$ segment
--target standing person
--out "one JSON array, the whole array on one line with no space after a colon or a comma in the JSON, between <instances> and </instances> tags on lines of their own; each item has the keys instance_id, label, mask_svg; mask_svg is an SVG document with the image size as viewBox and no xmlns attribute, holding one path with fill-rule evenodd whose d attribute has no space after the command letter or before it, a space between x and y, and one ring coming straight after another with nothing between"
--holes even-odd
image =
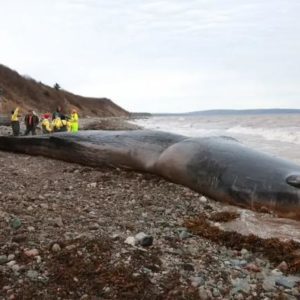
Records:
<instances>
[{"instance_id":1,"label":"standing person","mask_svg":"<svg viewBox=\"0 0 300 300\"><path fill-rule=\"evenodd\" d=\"M63 116L62 111L62 110L61 106L58 106L55 112L53 112L52 116L52 120L55 120L57 118L61 118Z\"/></svg>"},{"instance_id":2,"label":"standing person","mask_svg":"<svg viewBox=\"0 0 300 300\"><path fill-rule=\"evenodd\" d=\"M78 132L79 127L78 122L79 118L76 110L72 110L70 121L71 125L71 132Z\"/></svg>"},{"instance_id":3,"label":"standing person","mask_svg":"<svg viewBox=\"0 0 300 300\"><path fill-rule=\"evenodd\" d=\"M19 111L19 107L18 107L13 111L11 113L11 124L14 137L15 136L19 136L20 132Z\"/></svg>"},{"instance_id":4,"label":"standing person","mask_svg":"<svg viewBox=\"0 0 300 300\"><path fill-rule=\"evenodd\" d=\"M26 128L25 135L28 135L31 131L32 135L36 135L36 128L39 122L39 118L38 117L33 111L34 110L29 110L25 117L25 122Z\"/></svg>"}]
</instances>

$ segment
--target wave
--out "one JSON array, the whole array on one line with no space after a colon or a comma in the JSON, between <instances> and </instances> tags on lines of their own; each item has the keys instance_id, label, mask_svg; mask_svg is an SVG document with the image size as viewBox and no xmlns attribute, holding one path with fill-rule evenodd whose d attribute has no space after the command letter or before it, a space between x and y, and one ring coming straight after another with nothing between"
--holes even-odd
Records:
<instances>
[{"instance_id":1,"label":"wave","mask_svg":"<svg viewBox=\"0 0 300 300\"><path fill-rule=\"evenodd\" d=\"M296 144L300 144L300 135L299 128L295 127L275 128L270 129L266 128L256 128L239 126L235 126L235 127L228 128L226 131L230 134L239 134L257 136L263 137L264 139L269 140L284 142L292 143Z\"/></svg>"}]
</instances>

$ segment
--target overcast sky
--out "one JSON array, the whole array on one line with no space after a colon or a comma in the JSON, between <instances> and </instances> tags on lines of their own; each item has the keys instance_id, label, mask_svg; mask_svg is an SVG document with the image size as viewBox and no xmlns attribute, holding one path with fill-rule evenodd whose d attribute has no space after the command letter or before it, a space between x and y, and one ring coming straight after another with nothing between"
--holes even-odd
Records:
<instances>
[{"instance_id":1,"label":"overcast sky","mask_svg":"<svg viewBox=\"0 0 300 300\"><path fill-rule=\"evenodd\" d=\"M90 0L0 0L0 63L52 86L56 82L69 91L87 96L108 97L126 109L132 111L167 112L182 112L198 110L224 108L300 108L300 0Z\"/></svg>"}]
</instances>

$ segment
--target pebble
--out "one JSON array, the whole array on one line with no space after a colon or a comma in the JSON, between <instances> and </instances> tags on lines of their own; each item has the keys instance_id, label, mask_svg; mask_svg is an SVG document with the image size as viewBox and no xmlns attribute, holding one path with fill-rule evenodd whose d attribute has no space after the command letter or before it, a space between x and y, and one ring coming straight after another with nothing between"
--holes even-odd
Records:
<instances>
[{"instance_id":1,"label":"pebble","mask_svg":"<svg viewBox=\"0 0 300 300\"><path fill-rule=\"evenodd\" d=\"M275 268L283 272L287 271L288 270L288 266L286 262L284 261L283 261Z\"/></svg>"},{"instance_id":2,"label":"pebble","mask_svg":"<svg viewBox=\"0 0 300 300\"><path fill-rule=\"evenodd\" d=\"M32 249L28 250L26 250L25 249L24 254L29 257L34 257L38 255L39 253L40 252L36 249Z\"/></svg>"},{"instance_id":3,"label":"pebble","mask_svg":"<svg viewBox=\"0 0 300 300\"><path fill-rule=\"evenodd\" d=\"M9 267L11 267L17 263L15 262L17 261L13 260L11 261L10 261L7 263L5 264Z\"/></svg>"},{"instance_id":4,"label":"pebble","mask_svg":"<svg viewBox=\"0 0 300 300\"><path fill-rule=\"evenodd\" d=\"M28 226L27 229L30 233L31 232L35 231L35 228L32 226Z\"/></svg>"},{"instance_id":5,"label":"pebble","mask_svg":"<svg viewBox=\"0 0 300 300\"><path fill-rule=\"evenodd\" d=\"M14 260L15 256L14 254L9 254L7 257L8 261Z\"/></svg>"},{"instance_id":6,"label":"pebble","mask_svg":"<svg viewBox=\"0 0 300 300\"><path fill-rule=\"evenodd\" d=\"M200 299L203 300L207 300L212 299L212 295L211 292L203 287L200 287L198 291Z\"/></svg>"},{"instance_id":7,"label":"pebble","mask_svg":"<svg viewBox=\"0 0 300 300\"><path fill-rule=\"evenodd\" d=\"M247 265L247 261L245 260L231 259L233 260L230 260L231 265L235 267L243 267Z\"/></svg>"},{"instance_id":8,"label":"pebble","mask_svg":"<svg viewBox=\"0 0 300 300\"><path fill-rule=\"evenodd\" d=\"M61 248L59 244L56 243L52 245L51 249L53 252L57 252L61 251Z\"/></svg>"},{"instance_id":9,"label":"pebble","mask_svg":"<svg viewBox=\"0 0 300 300\"><path fill-rule=\"evenodd\" d=\"M206 197L205 196L201 196L199 200L201 203L207 203L208 201Z\"/></svg>"},{"instance_id":10,"label":"pebble","mask_svg":"<svg viewBox=\"0 0 300 300\"><path fill-rule=\"evenodd\" d=\"M129 238L128 236L124 242L124 243L128 244L132 246L136 246L135 245L136 242L134 237L132 236L129 236Z\"/></svg>"},{"instance_id":11,"label":"pebble","mask_svg":"<svg viewBox=\"0 0 300 300\"><path fill-rule=\"evenodd\" d=\"M141 233L138 233L135 237L136 244L145 247L151 246L153 243L153 237L150 235L145 234L144 232L139 232Z\"/></svg>"},{"instance_id":12,"label":"pebble","mask_svg":"<svg viewBox=\"0 0 300 300\"><path fill-rule=\"evenodd\" d=\"M92 182L94 183L90 183L86 186L89 188L96 188L97 186L97 182Z\"/></svg>"},{"instance_id":13,"label":"pebble","mask_svg":"<svg viewBox=\"0 0 300 300\"><path fill-rule=\"evenodd\" d=\"M35 281L38 279L39 273L37 271L33 270L28 270L26 274L26 275L30 280Z\"/></svg>"},{"instance_id":14,"label":"pebble","mask_svg":"<svg viewBox=\"0 0 300 300\"><path fill-rule=\"evenodd\" d=\"M16 230L20 228L22 224L21 220L18 218L14 218L11 222L11 227Z\"/></svg>"},{"instance_id":15,"label":"pebble","mask_svg":"<svg viewBox=\"0 0 300 300\"><path fill-rule=\"evenodd\" d=\"M63 227L64 225L63 221L61 217L58 217L53 220L55 226L59 227Z\"/></svg>"},{"instance_id":16,"label":"pebble","mask_svg":"<svg viewBox=\"0 0 300 300\"><path fill-rule=\"evenodd\" d=\"M18 264L14 264L11 268L14 272L18 272L20 270L20 266Z\"/></svg>"},{"instance_id":17,"label":"pebble","mask_svg":"<svg viewBox=\"0 0 300 300\"><path fill-rule=\"evenodd\" d=\"M291 289L295 286L295 282L290 280L286 277L279 277L279 278L275 280L276 285L281 286L283 286L285 288Z\"/></svg>"},{"instance_id":18,"label":"pebble","mask_svg":"<svg viewBox=\"0 0 300 300\"><path fill-rule=\"evenodd\" d=\"M272 275L278 276L282 276L283 274L280 270L276 269L273 269L271 272Z\"/></svg>"},{"instance_id":19,"label":"pebble","mask_svg":"<svg viewBox=\"0 0 300 300\"><path fill-rule=\"evenodd\" d=\"M191 285L194 287L198 287L204 284L205 280L204 281L203 277L197 276L195 277L191 277Z\"/></svg>"},{"instance_id":20,"label":"pebble","mask_svg":"<svg viewBox=\"0 0 300 300\"><path fill-rule=\"evenodd\" d=\"M190 237L190 234L186 231L181 231L179 235L179 238L182 240L184 240Z\"/></svg>"},{"instance_id":21,"label":"pebble","mask_svg":"<svg viewBox=\"0 0 300 300\"><path fill-rule=\"evenodd\" d=\"M6 255L0 255L0 265L4 264L8 262L8 259Z\"/></svg>"},{"instance_id":22,"label":"pebble","mask_svg":"<svg viewBox=\"0 0 300 300\"><path fill-rule=\"evenodd\" d=\"M241 255L245 256L246 255L248 254L248 250L244 248L241 250Z\"/></svg>"},{"instance_id":23,"label":"pebble","mask_svg":"<svg viewBox=\"0 0 300 300\"><path fill-rule=\"evenodd\" d=\"M42 203L41 202L40 207L44 209L48 209L49 208L48 204L44 203Z\"/></svg>"},{"instance_id":24,"label":"pebble","mask_svg":"<svg viewBox=\"0 0 300 300\"><path fill-rule=\"evenodd\" d=\"M257 265L253 263L250 263L246 265L245 268L247 270L253 272L260 272L261 270Z\"/></svg>"},{"instance_id":25,"label":"pebble","mask_svg":"<svg viewBox=\"0 0 300 300\"><path fill-rule=\"evenodd\" d=\"M100 227L98 223L93 223L95 224L91 224L89 227L90 230L98 230Z\"/></svg>"}]
</instances>

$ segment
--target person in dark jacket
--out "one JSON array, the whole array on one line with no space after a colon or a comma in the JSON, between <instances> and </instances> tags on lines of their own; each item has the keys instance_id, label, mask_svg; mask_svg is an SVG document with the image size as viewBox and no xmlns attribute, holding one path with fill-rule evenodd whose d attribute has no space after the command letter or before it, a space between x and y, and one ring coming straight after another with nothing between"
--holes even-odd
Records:
<instances>
[{"instance_id":1,"label":"person in dark jacket","mask_svg":"<svg viewBox=\"0 0 300 300\"><path fill-rule=\"evenodd\" d=\"M56 118L60 118L65 115L62 113L62 109L61 106L58 106L55 112L53 112L52 116L52 120L55 120Z\"/></svg>"},{"instance_id":2,"label":"person in dark jacket","mask_svg":"<svg viewBox=\"0 0 300 300\"><path fill-rule=\"evenodd\" d=\"M39 119L37 115L31 110L29 110L25 117L25 122L26 128L25 135L28 135L31 131L32 135L36 135L36 128L39 123Z\"/></svg>"}]
</instances>

